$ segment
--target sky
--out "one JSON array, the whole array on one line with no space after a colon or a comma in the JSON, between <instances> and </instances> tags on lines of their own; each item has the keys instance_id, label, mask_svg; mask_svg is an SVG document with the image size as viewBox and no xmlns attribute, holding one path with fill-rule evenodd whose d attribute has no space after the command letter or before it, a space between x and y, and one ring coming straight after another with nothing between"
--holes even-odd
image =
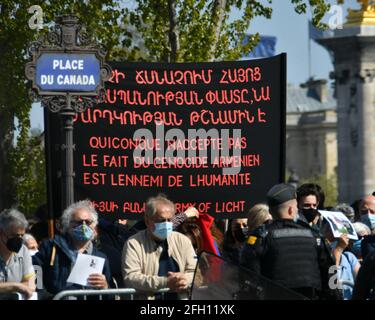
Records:
<instances>
[{"instance_id":1,"label":"sky","mask_svg":"<svg viewBox=\"0 0 375 320\"><path fill-rule=\"evenodd\" d=\"M249 29L249 33L254 33L258 32L262 35L274 36L277 38L276 47L276 54L287 52L287 80L289 84L298 85L306 81L309 77L309 47L308 22L311 17L310 13L300 15L295 12L290 0L273 0L273 14L271 19L260 17L255 18ZM326 49L314 42L310 40L311 56L311 76L317 78L329 79L329 74L333 69L332 63L329 55ZM31 127L43 130L43 111L40 104L34 104L31 113ZM360 5L354 0L346 0L345 5L341 6L345 17L347 13L347 8L358 9ZM323 21L326 23L333 13L327 13ZM337 4L335 0L328 1L333 5Z\"/></svg>"}]
</instances>

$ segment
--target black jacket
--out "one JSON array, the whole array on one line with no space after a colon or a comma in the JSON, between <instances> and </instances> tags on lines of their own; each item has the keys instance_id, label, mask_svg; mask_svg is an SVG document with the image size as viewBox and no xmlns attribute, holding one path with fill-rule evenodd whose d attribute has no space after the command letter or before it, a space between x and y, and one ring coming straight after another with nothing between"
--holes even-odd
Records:
<instances>
[{"instance_id":1,"label":"black jacket","mask_svg":"<svg viewBox=\"0 0 375 320\"><path fill-rule=\"evenodd\" d=\"M370 253L375 251L375 235L370 235L364 237L361 243L361 252L363 260L365 260L365 259Z\"/></svg>"},{"instance_id":2,"label":"black jacket","mask_svg":"<svg viewBox=\"0 0 375 320\"><path fill-rule=\"evenodd\" d=\"M353 291L352 300L367 300L365 299L375 300L375 296L374 292L375 286L375 250L370 252L364 260L358 273Z\"/></svg>"},{"instance_id":3,"label":"black jacket","mask_svg":"<svg viewBox=\"0 0 375 320\"><path fill-rule=\"evenodd\" d=\"M310 288L320 290L321 288L320 272L318 262L318 250L315 238L310 228L290 220L276 220L269 224L263 225L255 230L248 240L241 255L241 265L246 268L263 276L287 288L293 289Z\"/></svg>"}]
</instances>

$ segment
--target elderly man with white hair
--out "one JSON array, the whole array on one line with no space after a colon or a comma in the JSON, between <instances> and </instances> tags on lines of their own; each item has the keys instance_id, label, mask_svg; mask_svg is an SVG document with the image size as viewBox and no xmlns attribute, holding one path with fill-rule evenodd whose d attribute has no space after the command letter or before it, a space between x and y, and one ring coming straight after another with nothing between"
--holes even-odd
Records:
<instances>
[{"instance_id":1,"label":"elderly man with white hair","mask_svg":"<svg viewBox=\"0 0 375 320\"><path fill-rule=\"evenodd\" d=\"M4 299L4 294L15 293L19 293L29 298L35 290L35 272L32 263L30 254L27 249L23 244L23 239L28 223L23 214L15 209L6 209L0 213L0 293Z\"/></svg>"},{"instance_id":2,"label":"elderly man with white hair","mask_svg":"<svg viewBox=\"0 0 375 320\"><path fill-rule=\"evenodd\" d=\"M98 273L92 274L87 278L87 286L91 288L102 289L108 288L110 283L112 283L108 260L106 256L102 252L95 248L92 242L96 234L96 228L98 220L98 215L90 201L87 200L74 203L65 209L61 218L62 235L56 235L54 239L43 242L39 248L39 252L33 256L34 265L39 265L43 271L43 283L45 288L49 293L54 294L64 290L73 289L81 289L85 287L77 285L68 284L67 280L79 253L101 257L105 259L104 269L102 274Z\"/></svg>"},{"instance_id":3,"label":"elderly man with white hair","mask_svg":"<svg viewBox=\"0 0 375 320\"><path fill-rule=\"evenodd\" d=\"M31 256L32 256L38 252L38 244L36 240L33 235L29 234L31 233L25 233L23 237L23 243L28 249Z\"/></svg>"},{"instance_id":4,"label":"elderly man with white hair","mask_svg":"<svg viewBox=\"0 0 375 320\"><path fill-rule=\"evenodd\" d=\"M174 232L172 220L175 214L176 210L174 203L161 194L157 196L149 198L146 203L145 216L146 230L142 230L131 237L125 243L122 256L122 268L124 283L126 287L134 288L141 292L138 299L160 298L160 296L154 292L164 288L169 288L173 293L167 295L167 299L185 298L188 290L191 285L196 265L195 254L191 241L184 235L178 232Z\"/></svg>"}]
</instances>

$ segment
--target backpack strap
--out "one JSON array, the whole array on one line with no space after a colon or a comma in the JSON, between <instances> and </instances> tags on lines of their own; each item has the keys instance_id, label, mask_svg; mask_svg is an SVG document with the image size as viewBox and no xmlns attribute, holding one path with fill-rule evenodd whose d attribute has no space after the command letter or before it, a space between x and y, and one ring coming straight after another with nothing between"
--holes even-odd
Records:
<instances>
[{"instance_id":1,"label":"backpack strap","mask_svg":"<svg viewBox=\"0 0 375 320\"><path fill-rule=\"evenodd\" d=\"M50 266L53 266L54 264L56 252L56 246L57 245L53 244L51 257L50 262Z\"/></svg>"}]
</instances>

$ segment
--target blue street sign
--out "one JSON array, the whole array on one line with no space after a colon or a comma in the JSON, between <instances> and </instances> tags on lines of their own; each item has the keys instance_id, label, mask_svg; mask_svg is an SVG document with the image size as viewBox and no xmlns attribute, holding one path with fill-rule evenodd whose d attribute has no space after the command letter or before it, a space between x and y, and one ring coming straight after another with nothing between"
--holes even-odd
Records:
<instances>
[{"instance_id":1,"label":"blue street sign","mask_svg":"<svg viewBox=\"0 0 375 320\"><path fill-rule=\"evenodd\" d=\"M35 82L41 91L73 91L86 92L95 91L100 82L100 62L93 53L72 54L64 53L44 53L36 60L36 77Z\"/></svg>"}]
</instances>

